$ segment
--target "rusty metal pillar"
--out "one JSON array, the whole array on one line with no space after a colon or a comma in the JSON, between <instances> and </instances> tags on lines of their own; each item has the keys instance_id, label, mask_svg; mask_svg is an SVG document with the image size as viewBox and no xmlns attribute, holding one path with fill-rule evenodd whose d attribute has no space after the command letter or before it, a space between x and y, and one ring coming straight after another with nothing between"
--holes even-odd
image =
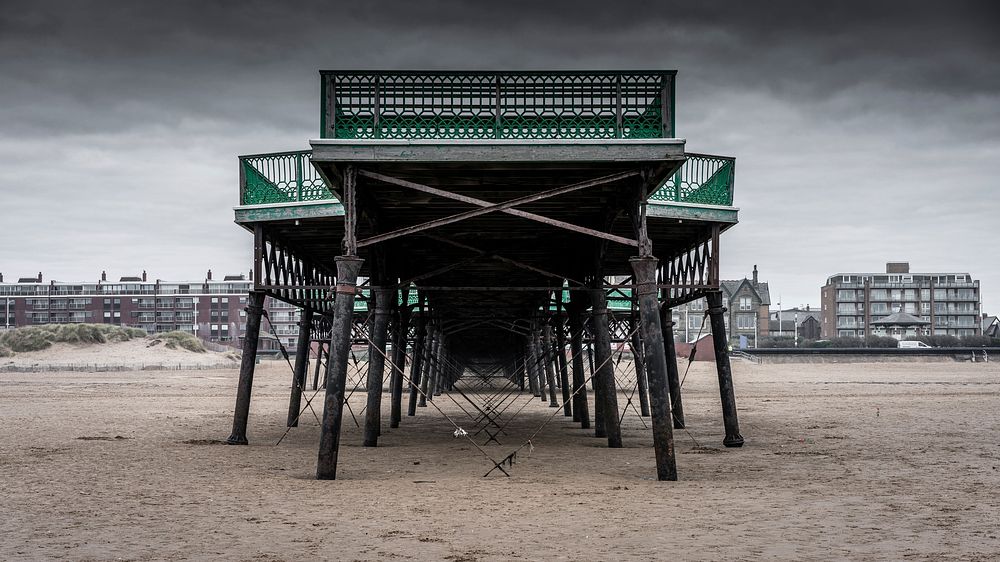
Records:
<instances>
[{"instance_id":1,"label":"rusty metal pillar","mask_svg":"<svg viewBox=\"0 0 1000 562\"><path fill-rule=\"evenodd\" d=\"M578 421L574 413L573 402L576 400L570 382L567 362L565 354L567 344L566 340L563 315L557 316L555 350L559 370L563 402L564 414L565 417L573 417L574 421Z\"/></svg>"},{"instance_id":2,"label":"rusty metal pillar","mask_svg":"<svg viewBox=\"0 0 1000 562\"><path fill-rule=\"evenodd\" d=\"M408 291L403 290L403 303L399 306L397 328L393 344L392 364L390 368L392 373L390 391L390 428L398 428L401 420L402 398L404 373L406 358L406 352L411 311L406 302Z\"/></svg>"},{"instance_id":3,"label":"rusty metal pillar","mask_svg":"<svg viewBox=\"0 0 1000 562\"><path fill-rule=\"evenodd\" d=\"M247 445L248 441L246 435L259 335L265 295L263 291L250 291L248 298L247 313L247 325L244 335L244 340L232 432L226 443L234 445Z\"/></svg>"},{"instance_id":4,"label":"rusty metal pillar","mask_svg":"<svg viewBox=\"0 0 1000 562\"><path fill-rule=\"evenodd\" d=\"M647 375L644 363L645 361L645 352L643 346L643 340L640 335L641 327L641 322L638 322L633 316L633 330L638 323L639 329L634 331L631 338L631 343L633 354L633 359L634 371L636 378L637 389L640 405L640 415L647 418L650 414L650 409L648 395Z\"/></svg>"},{"instance_id":5,"label":"rusty metal pillar","mask_svg":"<svg viewBox=\"0 0 1000 562\"><path fill-rule=\"evenodd\" d=\"M438 386L440 382L443 365L442 364L442 351L444 337L442 331L437 330L432 355L428 397L432 402L435 396L439 395L439 391Z\"/></svg>"},{"instance_id":6,"label":"rusty metal pillar","mask_svg":"<svg viewBox=\"0 0 1000 562\"><path fill-rule=\"evenodd\" d=\"M723 443L726 447L741 447L745 441L740 433L732 377L732 373L728 350L728 340L725 327L723 299L721 291L712 291L707 293L708 311L710 317L716 361L726 436Z\"/></svg>"},{"instance_id":7,"label":"rusty metal pillar","mask_svg":"<svg viewBox=\"0 0 1000 562\"><path fill-rule=\"evenodd\" d=\"M540 395L537 383L536 368L536 360L534 344L534 334L532 330L528 335L525 346L526 350L525 357L525 368L530 391L535 398Z\"/></svg>"},{"instance_id":8,"label":"rusty metal pillar","mask_svg":"<svg viewBox=\"0 0 1000 562\"><path fill-rule=\"evenodd\" d=\"M554 362L552 330L550 325L546 324L543 329L541 341L542 353L549 393L549 407L559 407L556 392L556 382L553 362Z\"/></svg>"},{"instance_id":9,"label":"rusty metal pillar","mask_svg":"<svg viewBox=\"0 0 1000 562\"><path fill-rule=\"evenodd\" d=\"M602 388L599 384L599 375L595 369L595 339L591 333L591 337L586 347L589 365L591 388L594 394L594 436L600 438L607 437L603 413L604 409L603 396Z\"/></svg>"},{"instance_id":10,"label":"rusty metal pillar","mask_svg":"<svg viewBox=\"0 0 1000 562\"><path fill-rule=\"evenodd\" d=\"M527 377L527 362L523 348L522 350L515 352L515 366L517 370L517 382L520 392L524 392L525 388L525 381ZM522 368L517 368L518 364Z\"/></svg>"},{"instance_id":11,"label":"rusty metal pillar","mask_svg":"<svg viewBox=\"0 0 1000 562\"><path fill-rule=\"evenodd\" d=\"M595 379L597 383L594 388L600 388L601 410L604 420L605 432L610 448L622 448L622 441L619 420L619 412L617 400L617 395L612 358L607 304L605 292L601 287L590 291L593 310L592 316L594 324L596 375Z\"/></svg>"},{"instance_id":12,"label":"rusty metal pillar","mask_svg":"<svg viewBox=\"0 0 1000 562\"><path fill-rule=\"evenodd\" d=\"M543 347L541 343L542 337L542 331L536 323L532 333L532 347L534 358L534 363L537 380L537 388L539 392L539 396L542 402L546 402L546 371L544 365L545 356L543 352Z\"/></svg>"},{"instance_id":13,"label":"rusty metal pillar","mask_svg":"<svg viewBox=\"0 0 1000 562\"><path fill-rule=\"evenodd\" d=\"M677 480L677 474L669 393L667 379L666 353L663 340L657 299L656 278L657 259L648 256L630 259L635 277L640 317L640 326L643 333L645 367L649 378L652 415L652 427L658 480Z\"/></svg>"},{"instance_id":14,"label":"rusty metal pillar","mask_svg":"<svg viewBox=\"0 0 1000 562\"><path fill-rule=\"evenodd\" d=\"M324 342L319 341L317 345L317 354L312 387L314 391L319 388L320 372L325 346Z\"/></svg>"},{"instance_id":15,"label":"rusty metal pillar","mask_svg":"<svg viewBox=\"0 0 1000 562\"><path fill-rule=\"evenodd\" d=\"M567 309L569 316L569 324L572 370L574 398L573 414L574 420L580 422L582 429L590 429L589 407L587 394L583 344L583 328L582 307L572 300L570 305Z\"/></svg>"},{"instance_id":16,"label":"rusty metal pillar","mask_svg":"<svg viewBox=\"0 0 1000 562\"><path fill-rule=\"evenodd\" d=\"M317 479L335 479L339 452L340 434L345 398L345 392L349 353L351 345L351 335L357 278L364 260L354 256L340 256L335 258L337 267L337 282L327 372L327 382L317 467Z\"/></svg>"},{"instance_id":17,"label":"rusty metal pillar","mask_svg":"<svg viewBox=\"0 0 1000 562\"><path fill-rule=\"evenodd\" d=\"M674 336L674 325L671 309L665 306L661 310L661 317L662 335L666 350L667 372L668 385L671 399L671 409L674 429L685 429L685 421L682 400Z\"/></svg>"},{"instance_id":18,"label":"rusty metal pillar","mask_svg":"<svg viewBox=\"0 0 1000 562\"><path fill-rule=\"evenodd\" d=\"M286 427L297 427L301 410L301 396L306 384L306 373L308 366L311 339L310 335L313 313L311 309L303 308L299 324L299 332L296 347L296 353Z\"/></svg>"},{"instance_id":19,"label":"rusty metal pillar","mask_svg":"<svg viewBox=\"0 0 1000 562\"><path fill-rule=\"evenodd\" d=\"M367 380L367 403L363 443L364 447L373 447L377 446L381 420L381 399L383 394L386 357L387 334L392 305L395 298L395 290L382 287L374 287L371 292L375 299L375 306L372 336L369 346L369 368Z\"/></svg>"},{"instance_id":20,"label":"rusty metal pillar","mask_svg":"<svg viewBox=\"0 0 1000 562\"><path fill-rule=\"evenodd\" d=\"M415 324L415 340L413 348L413 358L411 363L409 393L407 416L414 416L416 410L419 392L418 391L421 380L421 374L423 363L425 336L425 328L424 315L420 313L416 315Z\"/></svg>"},{"instance_id":21,"label":"rusty metal pillar","mask_svg":"<svg viewBox=\"0 0 1000 562\"><path fill-rule=\"evenodd\" d=\"M426 407L427 403L427 398L430 387L430 381L432 373L433 353L434 347L438 337L437 328L430 322L426 322L426 328L425 347L422 363L422 379L420 383L420 394L418 402L418 407Z\"/></svg>"}]
</instances>

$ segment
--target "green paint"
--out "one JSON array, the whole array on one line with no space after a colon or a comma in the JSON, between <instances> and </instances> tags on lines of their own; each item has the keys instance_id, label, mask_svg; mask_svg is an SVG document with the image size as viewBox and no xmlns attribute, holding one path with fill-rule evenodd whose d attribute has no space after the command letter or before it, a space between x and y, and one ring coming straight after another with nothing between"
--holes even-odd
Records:
<instances>
[{"instance_id":1,"label":"green paint","mask_svg":"<svg viewBox=\"0 0 1000 562\"><path fill-rule=\"evenodd\" d=\"M351 139L566 139L663 138L662 120L663 87L673 88L673 71L637 72L521 72L499 73L463 72L322 72L321 117L324 138ZM323 116L330 100L334 104L335 123L332 131L328 131ZM325 86L327 76L335 81L336 87L332 93ZM617 125L619 110L621 114L621 128ZM673 100L672 90L666 99Z\"/></svg>"}]
</instances>

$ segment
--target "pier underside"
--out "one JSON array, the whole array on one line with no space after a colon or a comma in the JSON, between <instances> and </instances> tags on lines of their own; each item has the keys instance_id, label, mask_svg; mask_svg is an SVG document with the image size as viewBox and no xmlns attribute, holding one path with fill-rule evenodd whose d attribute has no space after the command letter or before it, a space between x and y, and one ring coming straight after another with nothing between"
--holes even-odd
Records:
<instances>
[{"instance_id":1,"label":"pier underside","mask_svg":"<svg viewBox=\"0 0 1000 562\"><path fill-rule=\"evenodd\" d=\"M503 431L504 403L515 393L529 393L590 429L589 392L593 392L594 432L612 447L622 447L615 366L626 346L637 360L631 378L641 397L642 415L651 416L659 480L677 479L671 428L684 426L669 307L706 296L715 337L727 446L741 446L724 335L719 275L719 236L738 221L732 200L733 159L684 153L685 142L671 134L672 80L653 83L641 116L658 115L651 138L636 138L641 129L623 126L624 100L618 83L617 126L611 113L612 138L369 138L384 135L424 134L419 126L380 125L379 116L391 99L379 97L385 82L373 81L375 118L344 130L341 108L357 101L331 83L338 105L327 107L323 127L332 136L311 142L313 151L241 158L241 206L236 209L237 223L254 233L254 296L261 301L266 294L304 308L299 349L318 343L317 364L324 363L326 391L317 478L335 478L348 371L355 345L367 350L366 393L365 446L376 446L382 426L382 395L389 392L389 428L401 424L404 394L409 394L408 416L440 395L456 391L476 412L490 443ZM259 313L252 297L232 443L246 443L245 432ZM524 130L594 135L602 128L505 128L503 76L485 91L496 106L495 134ZM288 424L297 424L305 382L306 359L296 358ZM504 474L503 466L457 425L455 436L468 438ZM438 135L464 128L457 126L431 128ZM413 88L403 77L398 92Z\"/></svg>"}]
</instances>

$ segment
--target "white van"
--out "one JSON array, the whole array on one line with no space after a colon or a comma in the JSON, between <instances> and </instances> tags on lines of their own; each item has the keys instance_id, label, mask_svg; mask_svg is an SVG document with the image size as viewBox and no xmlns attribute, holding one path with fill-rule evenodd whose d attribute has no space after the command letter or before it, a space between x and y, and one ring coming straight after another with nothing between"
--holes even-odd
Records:
<instances>
[{"instance_id":1,"label":"white van","mask_svg":"<svg viewBox=\"0 0 1000 562\"><path fill-rule=\"evenodd\" d=\"M933 347L921 341L901 341L897 344L899 348L907 348L911 349L918 348L928 348Z\"/></svg>"}]
</instances>

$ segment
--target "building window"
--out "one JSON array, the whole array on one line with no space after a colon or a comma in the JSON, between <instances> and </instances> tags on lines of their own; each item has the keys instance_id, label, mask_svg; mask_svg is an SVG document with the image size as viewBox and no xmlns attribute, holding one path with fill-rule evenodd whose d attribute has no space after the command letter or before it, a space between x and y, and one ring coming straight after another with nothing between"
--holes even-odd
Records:
<instances>
[{"instance_id":1,"label":"building window","mask_svg":"<svg viewBox=\"0 0 1000 562\"><path fill-rule=\"evenodd\" d=\"M752 306L752 297L740 297L739 302L739 310L743 311L747 311L751 310Z\"/></svg>"},{"instance_id":2,"label":"building window","mask_svg":"<svg viewBox=\"0 0 1000 562\"><path fill-rule=\"evenodd\" d=\"M755 326L755 316L751 314L741 314L737 316L737 329L753 329Z\"/></svg>"}]
</instances>

